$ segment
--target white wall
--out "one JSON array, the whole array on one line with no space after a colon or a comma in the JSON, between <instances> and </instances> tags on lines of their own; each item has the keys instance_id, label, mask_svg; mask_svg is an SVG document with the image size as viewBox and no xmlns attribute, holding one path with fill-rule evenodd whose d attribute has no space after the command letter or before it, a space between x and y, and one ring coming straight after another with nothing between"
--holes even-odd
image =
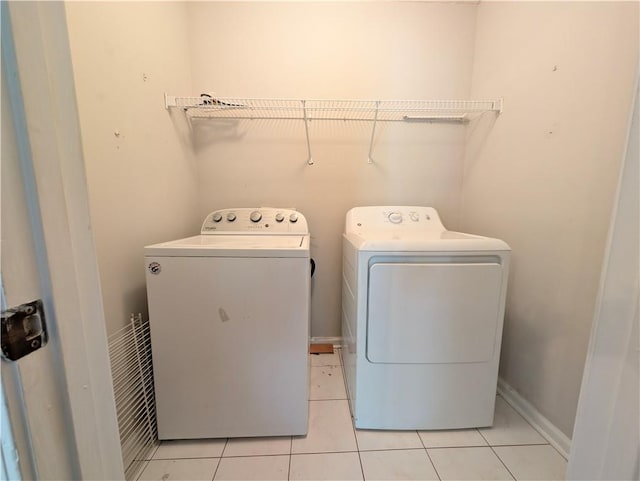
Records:
<instances>
[{"instance_id":1,"label":"white wall","mask_svg":"<svg viewBox=\"0 0 640 481\"><path fill-rule=\"evenodd\" d=\"M177 2L67 2L66 9L87 175L92 220L96 243L108 332L112 332L128 322L130 312L147 312L143 260L143 245L191 235L198 230L200 222L197 206L197 174L190 146L182 145L173 122L163 103L163 93L189 91L191 83L188 49L186 4Z\"/></svg>"},{"instance_id":2,"label":"white wall","mask_svg":"<svg viewBox=\"0 0 640 481\"><path fill-rule=\"evenodd\" d=\"M493 125L489 121L479 124L470 136L464 175L461 225L464 230L502 238L512 246L513 254L501 362L501 377L567 435L571 435L598 285L606 237L623 150L638 55L638 3L605 2L492 2L479 4L472 91L472 98L504 96L505 111Z\"/></svg>"},{"instance_id":3,"label":"white wall","mask_svg":"<svg viewBox=\"0 0 640 481\"><path fill-rule=\"evenodd\" d=\"M190 43L194 93L211 92L223 97L247 97L369 99L435 99L465 98L469 96L477 6L469 4L358 2L331 3L320 2L280 3L193 2L189 4ZM340 336L341 237L346 210L357 205L394 204L432 205L439 210L445 223L454 228L457 224L464 149L464 126L378 124L373 165L366 164L372 124L351 122L312 122L310 132L314 166L307 166L304 125L299 121L194 122L193 131L200 177L200 216L220 207L268 205L297 207L308 219L312 236L312 257L318 262L312 290L312 336Z\"/></svg>"}]
</instances>

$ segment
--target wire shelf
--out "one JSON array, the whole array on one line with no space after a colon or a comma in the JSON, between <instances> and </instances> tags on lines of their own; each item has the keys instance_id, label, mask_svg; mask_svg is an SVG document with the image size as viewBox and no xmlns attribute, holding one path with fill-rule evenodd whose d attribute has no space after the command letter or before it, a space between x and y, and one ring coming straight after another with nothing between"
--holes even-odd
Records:
<instances>
[{"instance_id":1,"label":"wire shelf","mask_svg":"<svg viewBox=\"0 0 640 481\"><path fill-rule=\"evenodd\" d=\"M192 97L177 97L165 95L165 105L167 109L176 108L184 110L191 119L202 118L245 119L285 119L312 120L393 121L458 122L463 123L475 115L490 111L498 113L502 112L502 100L327 100L269 99L247 98L215 98L210 96Z\"/></svg>"},{"instance_id":2,"label":"wire shelf","mask_svg":"<svg viewBox=\"0 0 640 481\"><path fill-rule=\"evenodd\" d=\"M307 150L307 164L314 165L309 134L309 122L317 120L350 121L363 121L372 123L372 128L367 163L373 163L372 151L378 122L409 122L465 124L475 117L488 112L502 113L503 99L485 100L346 100L230 98L218 98L204 93L199 97L178 97L165 94L165 108L170 109L182 109L190 122L196 119L216 119L287 120L291 119L304 121Z\"/></svg>"},{"instance_id":3,"label":"wire shelf","mask_svg":"<svg viewBox=\"0 0 640 481\"><path fill-rule=\"evenodd\" d=\"M112 371L113 385L124 466L125 466L125 480L130 481L136 479L145 466L150 455L158 443L157 429L156 425L149 323L138 318L133 318L129 324L109 337L109 352Z\"/></svg>"}]
</instances>

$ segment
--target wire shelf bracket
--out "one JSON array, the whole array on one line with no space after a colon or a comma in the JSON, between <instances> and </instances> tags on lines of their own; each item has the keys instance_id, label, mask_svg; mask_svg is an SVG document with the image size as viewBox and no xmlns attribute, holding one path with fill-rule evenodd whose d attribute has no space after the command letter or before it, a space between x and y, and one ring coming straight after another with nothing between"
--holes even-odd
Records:
<instances>
[{"instance_id":1,"label":"wire shelf bracket","mask_svg":"<svg viewBox=\"0 0 640 481\"><path fill-rule=\"evenodd\" d=\"M308 124L309 120L307 115L306 102L305 100L302 100L303 107L304 113L304 122L306 138L307 150L308 154L307 163L309 165L313 165L314 163L311 152L310 140L309 133L309 129Z\"/></svg>"},{"instance_id":2,"label":"wire shelf bracket","mask_svg":"<svg viewBox=\"0 0 640 481\"><path fill-rule=\"evenodd\" d=\"M371 136L368 155L367 160L368 163L371 164L373 163L373 159L372 154L374 142L375 134L377 123L379 108L379 101L376 101L376 106Z\"/></svg>"}]
</instances>

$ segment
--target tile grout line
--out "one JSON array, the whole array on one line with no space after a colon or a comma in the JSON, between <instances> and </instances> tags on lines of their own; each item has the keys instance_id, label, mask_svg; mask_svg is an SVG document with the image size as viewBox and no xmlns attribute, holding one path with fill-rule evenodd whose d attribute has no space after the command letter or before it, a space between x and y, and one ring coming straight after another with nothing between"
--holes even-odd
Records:
<instances>
[{"instance_id":1,"label":"tile grout line","mask_svg":"<svg viewBox=\"0 0 640 481\"><path fill-rule=\"evenodd\" d=\"M217 474L217 472L220 466L221 462L223 458L224 452L229 442L229 438L226 438L224 447L223 448L218 459L218 461L216 465L212 479L212 481L214 480Z\"/></svg>"},{"instance_id":2,"label":"tile grout line","mask_svg":"<svg viewBox=\"0 0 640 481\"><path fill-rule=\"evenodd\" d=\"M348 393L347 382L342 357L342 353L341 348L339 353L337 353L340 363L340 370L342 374L343 380L343 386L345 390L345 394L349 411L350 417L350 421L356 445L357 453L363 481L366 481L361 455L358 439L356 432L355 423L351 409L351 404L348 398Z\"/></svg>"},{"instance_id":3,"label":"tile grout line","mask_svg":"<svg viewBox=\"0 0 640 481\"><path fill-rule=\"evenodd\" d=\"M499 455L498 454L494 449L494 447L490 445L489 447L494 454L499 460L500 462L504 467L513 479L513 480L517 481L517 479L516 477L506 465Z\"/></svg>"},{"instance_id":4,"label":"tile grout line","mask_svg":"<svg viewBox=\"0 0 640 481\"><path fill-rule=\"evenodd\" d=\"M408 451L416 450L433 449L449 449L447 448L425 448L424 445L421 447L400 447L382 448L364 449L360 451L364 453L373 452L385 452ZM408 433L412 431L403 431L403 433ZM475 447L487 447L485 446L472 446ZM457 447L452 447L455 448Z\"/></svg>"},{"instance_id":5,"label":"tile grout line","mask_svg":"<svg viewBox=\"0 0 640 481\"><path fill-rule=\"evenodd\" d=\"M335 454L357 453L359 451L355 450L347 450L345 451L329 451L309 452L305 452L293 453L292 456L311 455ZM279 456L283 456L285 455L281 455Z\"/></svg>"},{"instance_id":6,"label":"tile grout line","mask_svg":"<svg viewBox=\"0 0 640 481\"><path fill-rule=\"evenodd\" d=\"M480 429L476 428L476 430L480 435L485 442L486 442L487 446L491 446L490 442L489 441L484 435ZM494 414L495 412L495 406L494 408Z\"/></svg>"},{"instance_id":7,"label":"tile grout line","mask_svg":"<svg viewBox=\"0 0 640 481\"><path fill-rule=\"evenodd\" d=\"M358 458L361 470L362 475L362 479L366 481L362 460L356 433L355 432L355 427L353 424L353 420L351 417L351 422L354 435L355 439Z\"/></svg>"},{"instance_id":8,"label":"tile grout line","mask_svg":"<svg viewBox=\"0 0 640 481\"><path fill-rule=\"evenodd\" d=\"M216 465L216 467L214 471L213 476L211 481L213 481L214 480L216 475L217 475L217 471L220 465L222 458L223 457L219 457L217 462Z\"/></svg>"},{"instance_id":9,"label":"tile grout line","mask_svg":"<svg viewBox=\"0 0 640 481\"><path fill-rule=\"evenodd\" d=\"M330 399L310 399L309 402L315 402L332 401L338 401L343 400L348 401L348 398L332 398Z\"/></svg>"},{"instance_id":10,"label":"tile grout line","mask_svg":"<svg viewBox=\"0 0 640 481\"><path fill-rule=\"evenodd\" d=\"M240 458L263 457L277 457L286 456L289 454L285 452L283 453L247 454L242 454L230 456L219 457L221 459L235 459ZM174 460L187 459L191 460L196 459L214 459L219 458L214 456L206 457L182 458L165 458L165 460Z\"/></svg>"},{"instance_id":11,"label":"tile grout line","mask_svg":"<svg viewBox=\"0 0 640 481\"><path fill-rule=\"evenodd\" d=\"M153 451L153 453L149 459L146 460L148 461L152 460L159 449L159 448L161 445L162 441L158 440L158 444L157 445Z\"/></svg>"},{"instance_id":12,"label":"tile grout line","mask_svg":"<svg viewBox=\"0 0 640 481\"><path fill-rule=\"evenodd\" d=\"M568 458L563 455L555 445L550 440L544 432L540 428L535 426L517 409L499 392L496 394L526 422L529 426L541 436L546 442L538 445L542 445L547 444L554 448L556 452L568 462Z\"/></svg>"},{"instance_id":13,"label":"tile grout line","mask_svg":"<svg viewBox=\"0 0 640 481\"><path fill-rule=\"evenodd\" d=\"M517 479L505 464L498 454L496 453L488 439L486 438L480 429L476 429L477 431L485 441L490 449L499 460L500 462L511 476L515 481ZM494 413L495 411L495 405L494 407Z\"/></svg>"},{"instance_id":14,"label":"tile grout line","mask_svg":"<svg viewBox=\"0 0 640 481\"><path fill-rule=\"evenodd\" d=\"M495 447L511 447L530 446L549 446L554 447L549 443L521 443L517 444L511 443L496 443L492 444L488 444L488 446Z\"/></svg>"},{"instance_id":15,"label":"tile grout line","mask_svg":"<svg viewBox=\"0 0 640 481\"><path fill-rule=\"evenodd\" d=\"M417 429L416 432L420 441L429 460L439 481L443 480L442 479L435 465L423 440L418 431Z\"/></svg>"},{"instance_id":16,"label":"tile grout line","mask_svg":"<svg viewBox=\"0 0 640 481\"><path fill-rule=\"evenodd\" d=\"M499 397L514 411L537 433L544 439L545 443L537 443L519 444L522 445L550 445L563 458L567 461L569 460L565 457L547 437L544 433L535 426L513 406L503 395L498 392L496 397ZM520 445L508 444L497 444L494 446L518 446Z\"/></svg>"},{"instance_id":17,"label":"tile grout line","mask_svg":"<svg viewBox=\"0 0 640 481\"><path fill-rule=\"evenodd\" d=\"M289 465L288 470L287 481L290 481L291 473L292 452L293 439L293 436L294 435L290 436L289 459Z\"/></svg>"},{"instance_id":18,"label":"tile grout line","mask_svg":"<svg viewBox=\"0 0 640 481\"><path fill-rule=\"evenodd\" d=\"M139 475L136 478L137 481L139 481L142 475L147 468L151 460L151 459L147 460L144 460L144 466L140 471Z\"/></svg>"},{"instance_id":19,"label":"tile grout line","mask_svg":"<svg viewBox=\"0 0 640 481\"><path fill-rule=\"evenodd\" d=\"M158 450L162 442L162 441L158 440L158 444L153 451L153 454L147 459L141 460L144 464L143 468L141 469L139 474L135 477L136 481L140 480L140 478L144 472L147 468L150 462L154 457Z\"/></svg>"},{"instance_id":20,"label":"tile grout line","mask_svg":"<svg viewBox=\"0 0 640 481\"><path fill-rule=\"evenodd\" d=\"M489 445L487 444L470 444L468 445L464 445L442 446L430 446L425 449L429 449L434 450L447 449L459 449L472 448L489 447Z\"/></svg>"},{"instance_id":21,"label":"tile grout line","mask_svg":"<svg viewBox=\"0 0 640 481\"><path fill-rule=\"evenodd\" d=\"M355 426L355 422L351 413L350 406L348 400L347 401L349 406L350 422L355 441L358 458L361 470L362 475L362 479L366 481L361 455L361 451L360 451L358 439ZM346 380L344 380L345 384L345 391L346 389Z\"/></svg>"},{"instance_id":22,"label":"tile grout line","mask_svg":"<svg viewBox=\"0 0 640 481\"><path fill-rule=\"evenodd\" d=\"M310 401L348 401L348 399L346 398L328 398L324 399L310 399Z\"/></svg>"}]
</instances>

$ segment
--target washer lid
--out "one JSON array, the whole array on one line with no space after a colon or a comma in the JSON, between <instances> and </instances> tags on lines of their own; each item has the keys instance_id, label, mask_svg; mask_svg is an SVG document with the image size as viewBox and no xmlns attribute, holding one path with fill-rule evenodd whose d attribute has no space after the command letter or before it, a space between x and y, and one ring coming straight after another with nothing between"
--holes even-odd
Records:
<instances>
[{"instance_id":1,"label":"washer lid","mask_svg":"<svg viewBox=\"0 0 640 481\"><path fill-rule=\"evenodd\" d=\"M148 246L145 247L145 256L190 257L309 257L309 235L234 235L201 235Z\"/></svg>"}]
</instances>

